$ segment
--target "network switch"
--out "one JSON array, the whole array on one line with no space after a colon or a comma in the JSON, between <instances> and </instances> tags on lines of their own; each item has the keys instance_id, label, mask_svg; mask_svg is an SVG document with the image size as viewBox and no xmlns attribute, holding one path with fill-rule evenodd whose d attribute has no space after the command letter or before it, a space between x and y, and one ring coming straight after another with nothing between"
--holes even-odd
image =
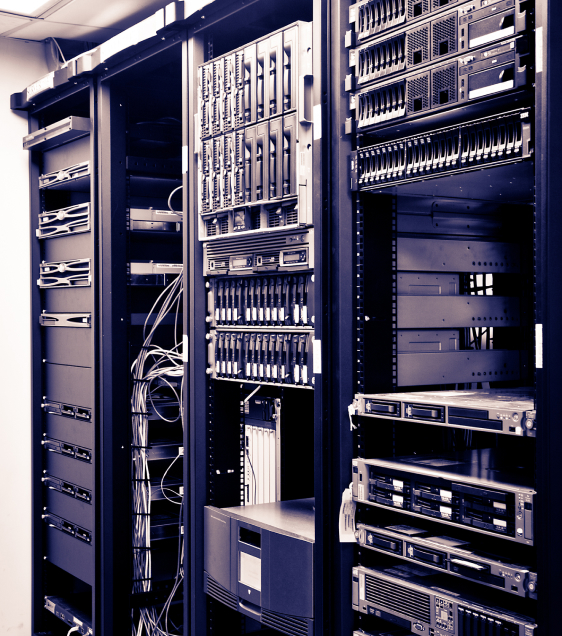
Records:
<instances>
[{"instance_id":1,"label":"network switch","mask_svg":"<svg viewBox=\"0 0 562 636\"><path fill-rule=\"evenodd\" d=\"M130 285L141 286L167 286L176 276L182 272L183 266L181 263L156 263L152 261L146 262L131 262L129 265L129 277Z\"/></svg>"},{"instance_id":2,"label":"network switch","mask_svg":"<svg viewBox=\"0 0 562 636\"><path fill-rule=\"evenodd\" d=\"M129 211L129 226L132 231L147 231L170 232L181 232L182 224L182 215L178 213L174 213L169 210L161 210L150 208L131 208Z\"/></svg>"}]
</instances>

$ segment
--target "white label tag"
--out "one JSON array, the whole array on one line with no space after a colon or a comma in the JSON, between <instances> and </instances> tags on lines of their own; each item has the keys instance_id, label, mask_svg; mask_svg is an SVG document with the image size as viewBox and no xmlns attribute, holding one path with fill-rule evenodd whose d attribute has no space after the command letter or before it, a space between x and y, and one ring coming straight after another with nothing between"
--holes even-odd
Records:
<instances>
[{"instance_id":1,"label":"white label tag","mask_svg":"<svg viewBox=\"0 0 562 636\"><path fill-rule=\"evenodd\" d=\"M257 309L258 308L254 307L252 309L252 318L254 321L257 320Z\"/></svg>"},{"instance_id":2,"label":"white label tag","mask_svg":"<svg viewBox=\"0 0 562 636\"><path fill-rule=\"evenodd\" d=\"M281 374L280 378L282 381L285 377L285 365L281 365Z\"/></svg>"},{"instance_id":3,"label":"white label tag","mask_svg":"<svg viewBox=\"0 0 562 636\"><path fill-rule=\"evenodd\" d=\"M234 362L233 365L233 373L234 375L238 375L238 366L237 362Z\"/></svg>"},{"instance_id":4,"label":"white label tag","mask_svg":"<svg viewBox=\"0 0 562 636\"><path fill-rule=\"evenodd\" d=\"M215 318L216 322L219 322L220 320L220 308L216 308L215 314Z\"/></svg>"},{"instance_id":5,"label":"white label tag","mask_svg":"<svg viewBox=\"0 0 562 636\"><path fill-rule=\"evenodd\" d=\"M270 322L271 317L270 319L271 312L269 307L266 307L265 312L265 320L266 322Z\"/></svg>"},{"instance_id":6,"label":"white label tag","mask_svg":"<svg viewBox=\"0 0 562 636\"><path fill-rule=\"evenodd\" d=\"M233 310L233 321L236 322L238 321L238 309L235 307Z\"/></svg>"},{"instance_id":7,"label":"white label tag","mask_svg":"<svg viewBox=\"0 0 562 636\"><path fill-rule=\"evenodd\" d=\"M355 517L356 505L352 498L352 485L351 485L343 491L340 509L339 520L339 539L341 543L348 542L353 543L356 541L355 534Z\"/></svg>"},{"instance_id":8,"label":"white label tag","mask_svg":"<svg viewBox=\"0 0 562 636\"><path fill-rule=\"evenodd\" d=\"M499 527L506 528L507 526L507 522L504 520L497 519L493 519L493 523L494 525Z\"/></svg>"},{"instance_id":9,"label":"white label tag","mask_svg":"<svg viewBox=\"0 0 562 636\"><path fill-rule=\"evenodd\" d=\"M253 363L252 368L252 377L257 377L257 363Z\"/></svg>"},{"instance_id":10,"label":"white label tag","mask_svg":"<svg viewBox=\"0 0 562 636\"><path fill-rule=\"evenodd\" d=\"M294 380L295 384L298 384L299 383L300 371L300 367L297 363L294 368Z\"/></svg>"},{"instance_id":11,"label":"white label tag","mask_svg":"<svg viewBox=\"0 0 562 636\"><path fill-rule=\"evenodd\" d=\"M263 322L264 318L264 314L263 309L261 306L259 309L259 321L262 322Z\"/></svg>"},{"instance_id":12,"label":"white label tag","mask_svg":"<svg viewBox=\"0 0 562 636\"><path fill-rule=\"evenodd\" d=\"M251 318L251 315L250 308L247 308L246 311L246 322L250 322Z\"/></svg>"},{"instance_id":13,"label":"white label tag","mask_svg":"<svg viewBox=\"0 0 562 636\"><path fill-rule=\"evenodd\" d=\"M226 312L224 306L221 310L221 318L224 323L226 316Z\"/></svg>"},{"instance_id":14,"label":"white label tag","mask_svg":"<svg viewBox=\"0 0 562 636\"><path fill-rule=\"evenodd\" d=\"M302 370L302 383L306 385L307 383L308 385L308 371L307 366L303 365Z\"/></svg>"},{"instance_id":15,"label":"white label tag","mask_svg":"<svg viewBox=\"0 0 562 636\"><path fill-rule=\"evenodd\" d=\"M226 365L225 361L222 361L221 364L221 370L223 376L226 372Z\"/></svg>"},{"instance_id":16,"label":"white label tag","mask_svg":"<svg viewBox=\"0 0 562 636\"><path fill-rule=\"evenodd\" d=\"M231 308L227 308L227 321L230 322L231 322L232 318L232 315Z\"/></svg>"},{"instance_id":17,"label":"white label tag","mask_svg":"<svg viewBox=\"0 0 562 636\"><path fill-rule=\"evenodd\" d=\"M364 484L358 484L358 493L357 498L360 500L365 500L364 491Z\"/></svg>"},{"instance_id":18,"label":"white label tag","mask_svg":"<svg viewBox=\"0 0 562 636\"><path fill-rule=\"evenodd\" d=\"M279 310L279 318L280 322L284 322L285 318L284 307L281 307Z\"/></svg>"},{"instance_id":19,"label":"white label tag","mask_svg":"<svg viewBox=\"0 0 562 636\"><path fill-rule=\"evenodd\" d=\"M250 587L255 590L261 591L261 559L248 554L244 552L240 552L239 571L239 582Z\"/></svg>"},{"instance_id":20,"label":"white label tag","mask_svg":"<svg viewBox=\"0 0 562 636\"><path fill-rule=\"evenodd\" d=\"M321 103L313 106L313 140L317 140L321 139L322 135L322 108Z\"/></svg>"},{"instance_id":21,"label":"white label tag","mask_svg":"<svg viewBox=\"0 0 562 636\"><path fill-rule=\"evenodd\" d=\"M302 322L303 324L307 324L308 320L307 310L307 306L305 304L302 308L301 316L302 318Z\"/></svg>"},{"instance_id":22,"label":"white label tag","mask_svg":"<svg viewBox=\"0 0 562 636\"><path fill-rule=\"evenodd\" d=\"M188 337L187 335L183 335L182 342L182 361L186 363L188 362L189 351L188 346Z\"/></svg>"},{"instance_id":23,"label":"white label tag","mask_svg":"<svg viewBox=\"0 0 562 636\"><path fill-rule=\"evenodd\" d=\"M402 495L400 495L392 494L392 499L393 503L402 507L404 499Z\"/></svg>"},{"instance_id":24,"label":"white label tag","mask_svg":"<svg viewBox=\"0 0 562 636\"><path fill-rule=\"evenodd\" d=\"M246 377L250 377L251 373L251 367L250 363L247 363L246 366Z\"/></svg>"},{"instance_id":25,"label":"white label tag","mask_svg":"<svg viewBox=\"0 0 562 636\"><path fill-rule=\"evenodd\" d=\"M219 375L220 375L220 361L217 361L216 364L216 374Z\"/></svg>"},{"instance_id":26,"label":"white label tag","mask_svg":"<svg viewBox=\"0 0 562 636\"><path fill-rule=\"evenodd\" d=\"M278 375L278 370L277 365L274 365L273 368L273 378L276 379L277 379Z\"/></svg>"},{"instance_id":27,"label":"white label tag","mask_svg":"<svg viewBox=\"0 0 562 636\"><path fill-rule=\"evenodd\" d=\"M227 374L230 375L231 375L232 371L232 364L229 360L227 363Z\"/></svg>"},{"instance_id":28,"label":"white label tag","mask_svg":"<svg viewBox=\"0 0 562 636\"><path fill-rule=\"evenodd\" d=\"M312 345L313 343L313 374L321 374L322 370L321 353L321 340L314 339Z\"/></svg>"},{"instance_id":29,"label":"white label tag","mask_svg":"<svg viewBox=\"0 0 562 636\"><path fill-rule=\"evenodd\" d=\"M259 377L262 378L264 377L264 365L260 363L259 368Z\"/></svg>"},{"instance_id":30,"label":"white label tag","mask_svg":"<svg viewBox=\"0 0 562 636\"><path fill-rule=\"evenodd\" d=\"M298 324L299 322L299 307L297 304L294 308L293 315L294 324Z\"/></svg>"},{"instance_id":31,"label":"white label tag","mask_svg":"<svg viewBox=\"0 0 562 636\"><path fill-rule=\"evenodd\" d=\"M272 365L268 364L266 366L266 377L269 379L271 376L271 366Z\"/></svg>"},{"instance_id":32,"label":"white label tag","mask_svg":"<svg viewBox=\"0 0 562 636\"><path fill-rule=\"evenodd\" d=\"M445 506L441 506L439 507L440 513L444 516L451 517L452 513L452 508Z\"/></svg>"},{"instance_id":33,"label":"white label tag","mask_svg":"<svg viewBox=\"0 0 562 636\"><path fill-rule=\"evenodd\" d=\"M543 324L535 324L535 365L537 369L543 369Z\"/></svg>"},{"instance_id":34,"label":"white label tag","mask_svg":"<svg viewBox=\"0 0 562 636\"><path fill-rule=\"evenodd\" d=\"M272 320L273 322L277 322L277 308L275 307L273 308L272 309Z\"/></svg>"}]
</instances>

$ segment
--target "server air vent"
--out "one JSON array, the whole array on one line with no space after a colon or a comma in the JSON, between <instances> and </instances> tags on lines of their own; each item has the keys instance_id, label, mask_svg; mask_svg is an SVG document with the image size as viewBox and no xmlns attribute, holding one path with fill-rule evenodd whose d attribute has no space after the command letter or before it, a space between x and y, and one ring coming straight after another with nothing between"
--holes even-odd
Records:
<instances>
[{"instance_id":1,"label":"server air vent","mask_svg":"<svg viewBox=\"0 0 562 636\"><path fill-rule=\"evenodd\" d=\"M407 57L408 65L410 66L426 62L430 60L429 50L430 30L428 24L408 34L407 51Z\"/></svg>"},{"instance_id":2,"label":"server air vent","mask_svg":"<svg viewBox=\"0 0 562 636\"><path fill-rule=\"evenodd\" d=\"M429 73L426 73L413 78L407 83L407 111L409 114L425 110L429 108L429 92L430 78Z\"/></svg>"},{"instance_id":3,"label":"server air vent","mask_svg":"<svg viewBox=\"0 0 562 636\"><path fill-rule=\"evenodd\" d=\"M302 618L281 614L264 609L262 612L262 618L261 622L265 625L286 634L293 636L308 636L309 633L307 620Z\"/></svg>"},{"instance_id":4,"label":"server air vent","mask_svg":"<svg viewBox=\"0 0 562 636\"><path fill-rule=\"evenodd\" d=\"M399 611L401 614L410 616L414 619L429 623L431 618L430 613L430 596L403 585L391 582L385 579L380 579L370 575L366 575L365 580L365 597L367 601L371 602L379 607L394 611Z\"/></svg>"},{"instance_id":5,"label":"server air vent","mask_svg":"<svg viewBox=\"0 0 562 636\"><path fill-rule=\"evenodd\" d=\"M236 596L221 586L210 576L206 575L206 593L222 603L235 610L238 610L238 600Z\"/></svg>"}]
</instances>

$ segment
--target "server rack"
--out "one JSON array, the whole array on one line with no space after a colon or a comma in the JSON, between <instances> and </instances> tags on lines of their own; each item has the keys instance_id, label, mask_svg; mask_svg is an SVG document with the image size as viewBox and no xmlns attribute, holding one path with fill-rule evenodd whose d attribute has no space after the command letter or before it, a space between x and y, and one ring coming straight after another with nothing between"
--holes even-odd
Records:
<instances>
[{"instance_id":1,"label":"server rack","mask_svg":"<svg viewBox=\"0 0 562 636\"><path fill-rule=\"evenodd\" d=\"M382 30L364 33L359 17L366 8L382 11L383 3L361 2L355 5L315 3L312 10L315 48L314 91L314 148L324 157L315 171L314 216L315 286L315 336L321 343L323 374L315 376L314 403L314 489L316 513L315 574L315 604L316 630L361 633L392 629L388 624L353 614L349 601L353 586L350 572L359 559L374 571L387 565L384 554L338 542L334 522L341 492L350 480L351 457L358 455L369 458L376 454L401 454L400 423L384 424L369 432L365 417L351 420L356 432L348 432L348 407L355 393L389 392L399 388L398 369L394 368L406 353L393 347L392 336L403 337L392 304L393 295L402 300L398 288L393 288L392 276L401 255L399 243L404 227L396 224L396 196L426 194L448 198L449 209L439 219L451 223L461 212L450 200L460 195L459 184L469 191L462 195L473 198L470 172L462 159L463 132L486 135L486 125L493 130L488 103L495 103L494 115L515 119L523 132L531 121L531 144L523 144L503 162L490 161L491 155L474 148L473 156L479 163L479 174L489 179L488 185L499 187L506 176L517 174L518 193L535 208L535 242L525 255L534 254L523 270L534 274L535 296L520 300L519 306L528 305L527 329L522 348L528 352L527 377L536 380L536 409L542 419L536 440L526 439L508 442L505 435L499 444L517 456L533 456L536 467L537 504L533 519L542 539L534 549L508 555L532 562L534 572L542 582L538 598L525 599L524 610L543 629L552 629L557 623L554 580L560 558L554 531L558 510L557 466L558 436L553 420L557 405L555 400L557 339L554 327L557 308L555 303L559 272L557 257L558 226L555 213L558 125L554 108L549 108L557 81L557 66L546 61L556 59L558 44L552 34L561 17L553 3L535 2L533 23L526 24L531 54L535 54L534 85L527 85L526 95L533 97L521 103L522 91L508 98L482 99L463 109L450 109L438 92L436 105L442 110L435 114L423 111L423 96L413 96L421 101L423 118L418 113L419 102L412 103L413 117L405 123L377 124L363 132L362 140L354 134L353 111L349 110L349 91L357 93L352 81L346 79L349 69L349 48L366 50L374 43L386 41L412 24L422 26L456 11L456 3L441 3L438 8L425 3L394 4L397 14ZM184 330L188 355L184 367L186 408L190 424L183 444L190 461L184 463L184 485L188 492L189 505L184 509L184 526L189 546L184 565L190 574L185 587L185 598L195 599L184 607L184 622L193 632L218 630L224 617L215 604L207 613L203 599L201 538L203 534L202 506L223 495L228 506L236 489L209 470L223 460L208 442L223 430L215 425L222 416L220 400L216 401L216 412L209 409L215 387L235 405L238 400L236 383L209 380L203 370L209 366L204 336L207 332L202 243L198 240L200 228L198 216L192 213L183 233L184 263L189 263L184 300ZM97 500L93 496L93 508L97 507L94 537L97 569L93 589L94 623L97 632L112 633L112 608L121 607L123 600L119 569L109 566L116 554L128 559L126 532L107 537L108 514L121 520L123 511L117 506L111 475L122 475L121 494L125 496L127 480L116 441L127 442L123 431L110 427L111 417L125 415L125 405L108 393L112 386L109 375L123 364L108 339L124 333L115 307L108 306L107 291L124 288L123 272L103 266L98 325L107 324L99 351L99 368L102 398L97 404L102 424L93 454L100 481ZM196 67L224 52L212 50L230 24L227 16L245 17L242 8L221 4L197 13L176 28L189 30L183 46L182 103L184 121L181 144L189 161L182 166L184 187L183 210L195 210L198 187L194 157L187 151L197 137L192 120L196 90ZM93 138L101 130L107 143L106 132L124 120L118 105L118 80L110 90L111 79L133 64L124 53L109 74L76 84L68 90L59 73L52 91L31 100L25 106L34 117L30 132L41 126L58 122L79 111L96 112L98 99L102 112L90 134ZM123 179L127 176L116 160L119 144L109 152L102 140L100 149L102 197L124 201ZM388 526L396 524L401 514L381 508L375 519L366 505L359 502L358 520L372 532L397 539ZM231 50L276 29L283 21L275 16L273 3L259 2L257 16L269 24L243 36L224 49ZM101 224L100 245L123 264L122 237L116 231L118 225ZM43 623L43 583L34 576L34 616L38 625ZM419 449L426 443L429 453L443 446L438 436L439 424L434 422L426 439L419 440ZM34 404L34 443L37 451L43 430L40 405ZM69 148L73 135L80 136L79 126L69 123L54 132L65 136ZM53 592L50 609L63 614L69 610L81 617ZM52 400L51 408L72 407L75 422L84 405L68 404L63 400ZM141 61L167 49L168 44L141 48ZM531 147L538 160L532 180L518 166L532 163ZM41 550L34 550L35 573L45 572ZM458 340L461 334L443 332L434 340L441 343ZM60 441L53 437L48 444L51 454L63 456ZM395 77L384 74L367 86L390 85ZM39 361L34 359L34 386L43 386ZM100 496L103 504L103 552L96 538L102 530L99 519ZM376 328L372 320L373 297L386 299L379 303ZM32 205L38 214L40 208L38 190L32 186ZM74 209L64 212L79 223L84 210ZM370 295L361 281L376 269L379 275L370 279ZM39 332L61 327L34 327L35 343L43 340ZM502 41L525 31L518 17L516 34L501 34ZM49 482L66 498L61 478ZM426 156L436 148L439 161L429 164ZM49 132L39 143L44 144L41 153L49 153ZM52 217L43 216L43 234L48 233ZM376 250L365 249L365 238L376 240ZM471 531L456 540L474 540L478 533ZM503 592L497 594L498 605L509 605ZM34 286L34 308L43 309ZM438 50L437 58L444 54L449 64L455 55ZM415 338L407 343L417 348L426 341ZM95 210L97 190L92 189L90 205ZM377 217L369 212L371 202L377 201ZM397 70L396 79L406 77L407 67ZM33 242L34 257L39 265L38 242ZM490 211L481 206L474 216L485 216ZM38 513L43 498L35 497L34 510ZM423 61L420 72L430 71L430 61ZM42 527L36 515L34 530L38 536ZM534 344L537 348L535 369L531 368ZM71 450L76 455L85 449L76 443ZM113 178L114 184L111 194L103 191ZM294 19L303 19L302 9L295 9ZM65 520L54 513L51 522L60 523ZM531 316L534 311L537 328L535 338ZM85 529L74 521L74 534ZM517 5L518 16L530 7ZM443 526L431 525L432 530L443 533ZM383 571L378 578L388 580L391 575ZM124 614L115 614L117 622L126 620ZM80 484L66 483L71 487L84 490ZM459 142L458 153L454 145L455 134ZM78 332L89 329L66 326ZM423 536L418 543L428 548ZM92 335L98 329L92 320ZM353 42L354 29L360 37ZM98 231L93 223L91 237ZM390 15L378 13L387 21ZM363 193L353 195L354 187ZM82 72L88 66L83 59ZM40 155L34 153L34 165ZM414 216L423 210L413 209Z\"/></svg>"},{"instance_id":2,"label":"server rack","mask_svg":"<svg viewBox=\"0 0 562 636\"><path fill-rule=\"evenodd\" d=\"M433 564L428 554L423 555L426 547L431 552L430 543L420 550L409 543L407 525L429 530L419 518L410 518L400 510L412 510L419 517L447 519L447 501L456 502L454 495L450 501L445 491L430 495L430 463L442 455L444 440L449 433L442 427L451 424L475 430L502 430L504 426L487 424L482 420L473 420L473 425L464 426L468 421L455 419L456 409L449 411L454 416L445 424L444 407L440 421L439 409L426 403L415 404L415 393L407 395L402 402L400 394L414 384L416 392L431 388L431 393L436 396L435 389L454 389L463 388L448 383L465 381L463 367L455 363L452 375L448 371L447 358L454 359L458 344L456 331L446 331L447 325L453 327L450 314L440 308L446 304L452 307L457 300L444 298L421 298L422 293L431 293L425 285L443 285L442 294L452 280L440 279L444 272L461 271L454 266L444 243L432 242L427 255L436 262L423 264L423 242L415 237L424 235L421 219L423 206L433 205L433 231L446 237L462 212L460 207L463 203L474 208L478 193L502 190L502 178L510 172L517 180L521 195L515 203L525 201L534 206L537 222L534 226L534 213L526 213L526 224L520 235L530 240L545 220L542 198L545 192L540 186L543 178L539 166L541 162L537 159L536 170L532 167L534 157L540 157L542 144L546 142L545 125L542 109L544 104L543 82L547 68L542 59L543 38L548 26L553 25L547 18L547 3L535 3L534 7L512 7L519 16L524 8L530 29L531 54L536 51L536 63L529 61L526 67L533 75L527 94L517 95L509 102L501 97L490 97L469 107L452 108L450 96L441 99L439 91L430 93L428 105L416 92L425 90L422 85L426 78L429 82L428 88L435 87L443 80L431 74L444 70L449 61L431 70L430 61L442 55L449 55L450 61L453 49L444 50L429 46L430 57L419 59L408 57L408 42L419 43L419 32L423 27L440 23L449 15L469 15L462 3L432 3L396 3L391 6L375 3L357 3L349 8L351 29L342 28L338 36L352 52L347 59L352 69L345 88L352 93L348 99L352 109L345 114L346 101L341 100L342 112L340 123L352 137L354 151L349 153L350 162L351 188L360 192L355 196L354 207L357 218L356 268L358 282L356 311L358 344L355 368L356 394L361 403L359 414L353 421L354 453L358 460L360 473L364 462L370 463L372 456L371 477L361 488L371 489L371 505L364 505L367 495L356 496L359 527L360 545L354 557L356 564L384 572L384 568L398 568L394 578L386 579L386 593L380 585L384 577L377 573L372 581L361 567L353 569L354 609L361 613L355 615L354 626L369 632L386 627L390 629L389 623L380 623L381 618L404 627L408 631L428 629L429 625L405 612L397 611L389 591L393 586L398 591L404 579L399 571L408 569L400 565L400 559L389 559L387 554L400 554L398 546L402 541L411 548L404 554L406 559L418 554L418 563ZM500 161L500 155L477 151L473 155L480 165L478 174L483 178L479 189L474 187L479 178L470 175L462 166L470 166L471 148L462 142L480 127L486 147L486 129L501 125L501 118L504 113L509 117L509 105L533 108L530 123L533 139L529 152L523 151L527 156L527 167L515 167L516 155L512 154L508 160L514 167L493 169L491 163ZM526 375L533 385L535 379L533 322L541 322L536 318L529 321L540 298L541 286L540 274L535 280L535 267L542 266L539 230L535 251L527 242L527 249L538 255L538 261L522 263L524 273L518 286L521 304L519 309L526 313L521 324L528 325L518 337L516 328L502 342L513 347L516 338L524 335L518 346L529 353L529 371L522 356L519 364L523 363L521 379L511 386L524 386ZM521 444L507 441L508 436L493 434L500 448L505 448L515 464L521 456L527 460L527 482L543 493L549 488L545 479L545 466L542 458L545 448L539 430L535 444L532 430L523 429L512 422L505 425L505 432L518 437ZM403 472L404 482L398 473L389 474L383 467L385 460L403 466L409 461L404 452L408 437L412 440L411 450L420 455L431 451L426 472L422 469L415 479L422 480L427 473L427 485L406 481L413 473ZM535 622L543 630L545 625L551 625L552 617L547 617L548 606L539 594L517 606L527 616L525 629L532 630ZM430 624L437 633L463 633L472 628L473 617L463 616L451 607L451 622ZM523 548L514 552L518 557L529 561L539 577L548 576L541 547L533 551ZM543 495L539 494L534 507L535 530L540 533L540 520L545 523L541 503ZM533 414L535 404L538 413L541 402L541 370L536 370L537 394L528 407ZM451 533L447 528L447 536L468 541L475 539L478 531ZM489 440L489 433L474 432L472 441L482 448ZM491 258L473 258L468 269L489 266ZM455 245L460 256L463 231L468 237L471 232L465 223L464 230L458 231ZM496 105L493 112L494 124L486 123L486 110L493 101ZM495 62L501 63L501 45L491 45ZM498 606L510 607L510 603L500 594L495 600ZM486 362L487 380L491 370L493 382L497 370ZM430 523L431 531L444 533L445 527ZM505 358L502 362L502 369L498 369L498 376L511 365ZM485 381L483 369L474 369L475 376ZM478 53L471 52L471 64L478 63ZM398 403L406 410L404 414L392 409ZM398 417L403 421L418 422L406 427L399 423ZM427 354L434 347L440 347L441 353ZM460 38L464 22L460 20L457 26ZM431 426L423 426L422 421L428 421L431 408ZM433 108L440 108L443 115L431 114ZM360 590L367 580L370 592ZM417 67L421 71L408 73L407 68ZM520 123L529 116L521 114L517 113ZM421 250L416 254L410 250L415 244ZM448 585L446 576L439 584L444 588ZM425 314L423 304L428 301L429 314ZM456 321L460 324L469 324L457 315ZM412 537L425 535L411 529ZM462 88L459 74L458 92L460 99ZM498 294L514 295L505 288ZM432 44L433 30L429 29L427 34ZM415 372L418 355L422 366ZM369 414L364 408L368 400L373 400L369 405ZM369 117L363 107L369 101ZM408 271L415 271L415 275L410 281ZM368 611L362 604L368 596ZM456 173L465 173L458 177L444 175ZM482 325L484 314L489 314L488 309L479 317ZM472 591L483 593L477 584ZM488 315L486 320L491 320L495 323L494 315ZM454 402L454 391L449 391L450 399ZM517 213L516 206L511 206L512 215ZM474 15L475 21L487 16ZM523 176L526 170L532 173L530 177ZM374 198L369 195L368 191L378 193ZM536 582L530 586L532 591L537 589ZM422 76L424 68L429 68L429 72ZM493 551L493 543L488 543L488 548ZM492 141L496 134L490 129ZM401 591L407 596L409 592L405 588ZM449 199L439 201L439 195ZM510 186L517 181L511 177ZM467 160L462 159L468 149ZM373 59L379 61L373 68ZM365 532L371 532L369 541ZM497 11L507 8L497 6ZM498 519L498 529L503 525ZM531 439L520 436L529 434ZM434 399L433 405L441 404ZM507 262L507 257L498 260Z\"/></svg>"},{"instance_id":3,"label":"server rack","mask_svg":"<svg viewBox=\"0 0 562 636\"><path fill-rule=\"evenodd\" d=\"M110 634L129 630L144 612L159 611L170 597L174 602L167 615L181 625L182 591L177 574L183 524L179 506L183 490L181 410L181 349L173 369L148 383L139 370L131 372L131 365L148 346L172 348L182 326L178 303L156 329L151 341L144 341L143 324L153 325L160 320L150 309L159 294L181 274L182 196L170 197L180 215L166 211L169 194L181 184L182 112L181 67L181 31L177 29L143 43L105 64L103 72L76 78L77 64L56 72L57 82L46 95L41 82L12 97L12 107L30 111L30 132L23 145L31 150L32 244L34 283L32 290L33 320L33 633L66 633L71 626L83 633ZM142 513L134 496L139 490L150 499L149 514L142 517L150 528L152 545L133 534ZM139 575L138 561L150 552L151 565ZM134 425L144 425L148 435L136 442ZM151 476L134 474L140 465L150 469Z\"/></svg>"}]
</instances>

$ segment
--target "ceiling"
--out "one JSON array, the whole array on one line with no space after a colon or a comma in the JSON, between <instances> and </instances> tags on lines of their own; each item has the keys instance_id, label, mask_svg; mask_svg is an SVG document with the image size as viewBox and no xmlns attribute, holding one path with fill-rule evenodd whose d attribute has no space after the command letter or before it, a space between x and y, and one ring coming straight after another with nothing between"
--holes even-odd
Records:
<instances>
[{"instance_id":1,"label":"ceiling","mask_svg":"<svg viewBox=\"0 0 562 636\"><path fill-rule=\"evenodd\" d=\"M38 17L27 17L0 11L0 37L8 37L27 40L42 41L49 37L98 43L103 43L125 29L152 15L158 10L170 4L171 0L60 0L52 5ZM186 6L190 4L193 0L186 0Z\"/></svg>"}]
</instances>

